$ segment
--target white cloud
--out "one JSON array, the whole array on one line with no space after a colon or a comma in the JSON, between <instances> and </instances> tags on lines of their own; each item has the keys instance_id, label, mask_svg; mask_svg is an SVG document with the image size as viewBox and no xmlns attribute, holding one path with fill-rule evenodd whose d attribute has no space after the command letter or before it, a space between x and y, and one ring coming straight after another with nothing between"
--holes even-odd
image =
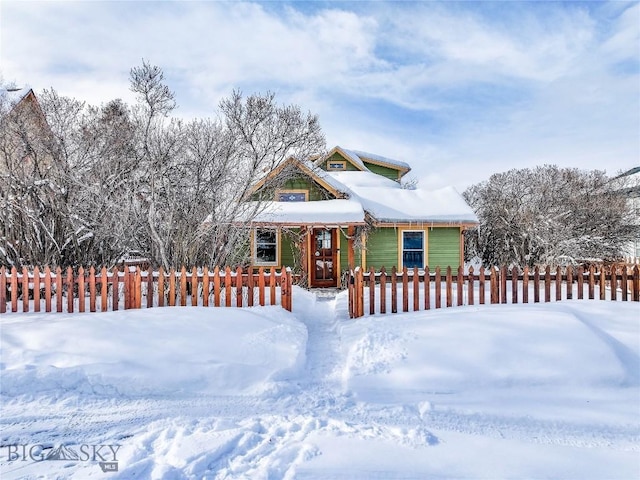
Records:
<instances>
[{"instance_id":1,"label":"white cloud","mask_svg":"<svg viewBox=\"0 0 640 480\"><path fill-rule=\"evenodd\" d=\"M431 184L440 179L461 189L498 171L546 162L590 168L605 165L614 170L639 161L640 147L638 143L640 90L637 65L640 60L640 4L472 3L329 3L327 7L312 5L202 2L1 2L0 64L6 81L28 82L37 89L54 86L61 93L99 104L117 96L129 101L128 71L143 58L164 68L168 84L176 91L181 117L212 115L222 97L239 87L246 93L276 91L280 102L295 102L320 115L330 145L338 143L412 162L415 174Z\"/></svg>"}]
</instances>

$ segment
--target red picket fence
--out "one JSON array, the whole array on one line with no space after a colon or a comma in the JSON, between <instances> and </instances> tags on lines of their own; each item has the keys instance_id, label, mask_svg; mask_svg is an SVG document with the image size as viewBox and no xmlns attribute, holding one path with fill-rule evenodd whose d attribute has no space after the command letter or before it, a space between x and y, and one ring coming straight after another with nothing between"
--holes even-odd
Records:
<instances>
[{"instance_id":1,"label":"red picket fence","mask_svg":"<svg viewBox=\"0 0 640 480\"><path fill-rule=\"evenodd\" d=\"M379 273L372 268L367 272L357 268L351 272L348 283L349 297L349 314L351 318L362 317L367 309L369 314L386 314L388 307L392 313L398 312L398 298L401 297L403 312L414 311L442 308L444 303L447 307L458 306L491 303L519 303L560 301L564 299L583 298L606 300L640 301L640 269L637 264L633 268L613 265L609 267L587 268L558 267L552 272L549 266L545 268L536 267L532 271L527 267L521 272L516 268L509 270L505 267L484 269L480 267L478 275L471 266L466 275L460 266L455 276L449 266L444 275L438 266L432 274L428 268L397 271L394 266L389 274L383 267Z\"/></svg>"},{"instance_id":2,"label":"red picket fence","mask_svg":"<svg viewBox=\"0 0 640 480\"><path fill-rule=\"evenodd\" d=\"M15 267L9 271L4 267L0 268L0 313L15 312L41 311L50 312L80 312L113 311L121 309L133 309L181 305L227 307L235 306L272 305L280 304L284 309L292 311L292 277L290 268L266 271L260 267L258 271L215 267L211 272L207 267L201 270L194 267L189 271L183 266L180 270L171 269L166 272L161 267L158 271L129 267L121 271L116 267L109 271L103 266L98 272L93 266L86 271L82 266L75 271L70 267L63 272L59 267L52 271L48 266L42 270L37 266L30 272L25 266L20 273Z\"/></svg>"}]
</instances>

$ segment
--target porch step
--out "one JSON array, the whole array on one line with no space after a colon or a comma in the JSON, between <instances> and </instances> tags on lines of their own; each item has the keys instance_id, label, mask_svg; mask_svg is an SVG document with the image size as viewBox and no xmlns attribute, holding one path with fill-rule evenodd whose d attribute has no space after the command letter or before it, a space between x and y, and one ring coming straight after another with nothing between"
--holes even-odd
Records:
<instances>
[{"instance_id":1,"label":"porch step","mask_svg":"<svg viewBox=\"0 0 640 480\"><path fill-rule=\"evenodd\" d=\"M333 300L340 291L339 289L335 288L315 288L311 290L316 296L317 300Z\"/></svg>"}]
</instances>

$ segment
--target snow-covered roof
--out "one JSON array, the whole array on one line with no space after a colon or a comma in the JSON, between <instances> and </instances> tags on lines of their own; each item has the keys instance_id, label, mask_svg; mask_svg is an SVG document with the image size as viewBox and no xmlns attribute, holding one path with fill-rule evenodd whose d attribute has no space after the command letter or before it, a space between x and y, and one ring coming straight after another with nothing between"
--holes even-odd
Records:
<instances>
[{"instance_id":1,"label":"snow-covered roof","mask_svg":"<svg viewBox=\"0 0 640 480\"><path fill-rule=\"evenodd\" d=\"M247 202L248 212L259 211L251 220L254 224L267 223L274 223L292 225L331 225L354 224L364 224L365 214L359 201L338 199L307 202L278 202L272 201L259 203L255 202Z\"/></svg>"},{"instance_id":2,"label":"snow-covered roof","mask_svg":"<svg viewBox=\"0 0 640 480\"><path fill-rule=\"evenodd\" d=\"M431 223L475 223L479 220L471 208L457 191L452 187L447 187L436 190L416 189L403 189L399 183L379 175L367 172L330 172L338 181L346 186L351 194L351 199L359 202L364 210L377 220L386 223L414 222Z\"/></svg>"},{"instance_id":3,"label":"snow-covered roof","mask_svg":"<svg viewBox=\"0 0 640 480\"><path fill-rule=\"evenodd\" d=\"M348 149L343 148L338 146L336 149L340 149L340 151L344 153L352 163L363 171L369 172L369 169L365 166L363 162L356 152Z\"/></svg>"},{"instance_id":4,"label":"snow-covered roof","mask_svg":"<svg viewBox=\"0 0 640 480\"><path fill-rule=\"evenodd\" d=\"M28 87L18 89L6 89L1 92L7 99L12 106L15 105L28 95L31 90L32 89Z\"/></svg>"},{"instance_id":5,"label":"snow-covered roof","mask_svg":"<svg viewBox=\"0 0 640 480\"><path fill-rule=\"evenodd\" d=\"M382 163L386 164L390 166L394 166L408 171L411 169L410 165L404 162L386 157L361 151L351 150L351 153L355 155L365 162L368 159L378 163Z\"/></svg>"}]
</instances>

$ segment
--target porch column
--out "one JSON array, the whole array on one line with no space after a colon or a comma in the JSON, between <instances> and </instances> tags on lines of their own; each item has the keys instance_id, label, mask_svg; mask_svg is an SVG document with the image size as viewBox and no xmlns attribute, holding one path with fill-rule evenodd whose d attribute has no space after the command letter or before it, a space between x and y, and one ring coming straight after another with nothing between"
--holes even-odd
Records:
<instances>
[{"instance_id":1,"label":"porch column","mask_svg":"<svg viewBox=\"0 0 640 480\"><path fill-rule=\"evenodd\" d=\"M300 261L303 279L309 281L309 245L308 247L309 239L309 231L306 226L301 226L300 231Z\"/></svg>"}]
</instances>

